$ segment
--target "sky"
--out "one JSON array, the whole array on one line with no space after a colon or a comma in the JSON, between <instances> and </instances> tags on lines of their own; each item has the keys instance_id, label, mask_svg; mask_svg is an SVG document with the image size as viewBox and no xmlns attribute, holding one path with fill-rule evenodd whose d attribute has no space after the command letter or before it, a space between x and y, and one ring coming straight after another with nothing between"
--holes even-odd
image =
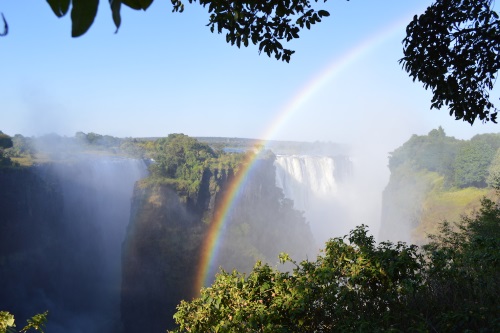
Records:
<instances>
[{"instance_id":1,"label":"sky","mask_svg":"<svg viewBox=\"0 0 500 333\"><path fill-rule=\"evenodd\" d=\"M70 38L71 24L69 14L59 20L45 1L0 0L0 9L9 23L9 35L0 39L0 130L8 134L39 135L50 133L72 136L79 131L126 137L166 136L170 133L182 133L192 136L214 136L306 141L329 141L374 147L373 151L391 152L414 134L425 134L441 125L449 135L465 140L478 133L499 131L497 125L477 123L472 126L449 116L447 110L430 110L430 93L410 79L397 62L402 56L402 41L407 24L415 14L422 13L432 1L346 1L336 0L320 5L332 14L310 30L302 31L301 38L286 45L296 51L289 64L258 54L257 46L239 49L226 43L224 34L210 33L207 10L197 4L187 4L184 13L172 13L170 1L156 0L146 12L122 8L122 26L116 34L107 0L101 1L95 22L83 37Z\"/></svg>"}]
</instances>

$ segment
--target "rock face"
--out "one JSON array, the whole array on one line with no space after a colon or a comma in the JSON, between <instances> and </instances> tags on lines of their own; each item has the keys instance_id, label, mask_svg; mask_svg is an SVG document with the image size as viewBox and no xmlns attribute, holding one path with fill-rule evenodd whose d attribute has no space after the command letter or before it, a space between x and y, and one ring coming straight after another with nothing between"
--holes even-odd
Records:
<instances>
[{"instance_id":1,"label":"rock face","mask_svg":"<svg viewBox=\"0 0 500 333\"><path fill-rule=\"evenodd\" d=\"M401 241L412 243L415 241L412 237L412 230L418 226L421 220L422 210L422 204L428 192L432 186L431 180L422 173L416 173L412 174L408 173L404 177L400 177L396 174L391 174L391 178L383 193L382 208L381 227L379 237L382 241L390 240L394 242Z\"/></svg>"},{"instance_id":2,"label":"rock face","mask_svg":"<svg viewBox=\"0 0 500 333\"><path fill-rule=\"evenodd\" d=\"M135 186L130 224L123 247L123 269L121 314L125 333L140 332L161 332L174 326L173 315L180 300L193 298L197 292L193 291L202 242L205 237L215 209L220 203L223 193L233 177L233 170L205 170L198 193L190 196L176 193L168 185ZM289 252L294 258L303 259L308 253L314 255L315 250L311 232L301 213L293 209L293 202L284 198L282 191L275 184L274 156L258 161L241 191L225 226L224 235L220 240L219 252L214 266L230 270L250 271L257 259L277 263L279 251Z\"/></svg>"},{"instance_id":3,"label":"rock face","mask_svg":"<svg viewBox=\"0 0 500 333\"><path fill-rule=\"evenodd\" d=\"M121 245L129 219L130 201L133 185L146 171L142 161L122 159L100 158L94 159L88 158L76 161L56 163L20 169L0 169L0 308L12 312L20 324L34 314L49 310L48 332L120 332L119 308L121 268L120 263Z\"/></svg>"},{"instance_id":4,"label":"rock face","mask_svg":"<svg viewBox=\"0 0 500 333\"><path fill-rule=\"evenodd\" d=\"M125 240L123 244L121 316L125 332L162 332L168 327L172 327L176 305L183 299L189 299L193 296L193 289L197 260L207 225L203 220L212 213L219 192L210 189L210 183L223 187L227 181L227 175L206 171L198 194L194 198L182 197L169 186L160 184L143 187L136 185L133 196L130 222Z\"/></svg>"}]
</instances>

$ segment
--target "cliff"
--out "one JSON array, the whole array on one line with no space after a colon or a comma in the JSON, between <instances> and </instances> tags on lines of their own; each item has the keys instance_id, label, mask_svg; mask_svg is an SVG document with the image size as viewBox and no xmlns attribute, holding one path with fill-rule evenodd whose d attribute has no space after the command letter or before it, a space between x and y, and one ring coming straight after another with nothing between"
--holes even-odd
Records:
<instances>
[{"instance_id":1,"label":"cliff","mask_svg":"<svg viewBox=\"0 0 500 333\"><path fill-rule=\"evenodd\" d=\"M145 171L141 161L101 157L46 164L24 168L0 168L0 308L11 311L20 323L34 314L49 311L48 331L56 333L63 332L120 332L119 301L120 259L121 245L130 213L130 197L134 183Z\"/></svg>"},{"instance_id":2,"label":"cliff","mask_svg":"<svg viewBox=\"0 0 500 333\"><path fill-rule=\"evenodd\" d=\"M133 195L130 221L122 251L122 280L121 317L126 332L161 332L173 325L173 316L176 306L183 299L190 299L192 296L197 260L207 225L202 221L212 213L218 193L209 186L211 181L222 187L227 181L227 177L217 177L206 171L198 194L194 199L180 195L167 184L147 185L136 184Z\"/></svg>"},{"instance_id":3,"label":"cliff","mask_svg":"<svg viewBox=\"0 0 500 333\"><path fill-rule=\"evenodd\" d=\"M198 193L188 195L174 191L168 184L137 184L134 190L131 217L123 247L122 268L122 289L121 312L125 332L161 332L174 325L173 316L177 304L183 299L188 300L194 296L193 291L202 241L205 237L215 209L220 203L223 193L233 177L233 170L214 170L204 169ZM287 251L297 259L305 258L307 252L315 254L312 235L301 213L293 209L292 201L284 199L282 192L275 184L274 155L258 161L253 169L251 178L241 190L240 197L226 226L225 235L220 241L219 253L215 266L230 270L235 269L249 271L257 259L275 263L280 251Z\"/></svg>"},{"instance_id":4,"label":"cliff","mask_svg":"<svg viewBox=\"0 0 500 333\"><path fill-rule=\"evenodd\" d=\"M444 221L454 222L459 220L460 216L469 214L480 208L480 200L485 196L491 197L494 192L493 185L500 175L500 134L486 134L478 135L468 140L460 140L447 136L442 128L431 130L428 135L422 136L413 135L408 141L391 153L389 158L390 180L383 193L383 199L380 240L404 241L419 244L427 243L427 234L436 234L440 223Z\"/></svg>"}]
</instances>

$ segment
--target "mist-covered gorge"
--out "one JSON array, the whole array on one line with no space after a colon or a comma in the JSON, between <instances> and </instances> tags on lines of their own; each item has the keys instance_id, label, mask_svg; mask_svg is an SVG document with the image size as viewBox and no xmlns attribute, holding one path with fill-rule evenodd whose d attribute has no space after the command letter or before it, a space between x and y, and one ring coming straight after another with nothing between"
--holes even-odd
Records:
<instances>
[{"instance_id":1,"label":"mist-covered gorge","mask_svg":"<svg viewBox=\"0 0 500 333\"><path fill-rule=\"evenodd\" d=\"M183 135L174 135L161 139L121 139L90 133L79 133L73 138L51 136L35 139L15 136L15 145L2 153L11 160L0 171L1 200L0 223L1 252L0 267L0 307L15 314L17 322L21 323L29 316L49 310L48 332L113 332L162 331L173 326L172 316L179 301L197 295L196 280L200 273L200 251L216 212L224 204L223 200L236 176L251 164L217 238L217 252L208 271L208 283L220 267L229 270L249 271L258 259L276 265L280 251L287 252L296 260L314 257L319 247L312 234L310 225L301 211L295 209L292 198L287 198L276 182L276 155L266 149L258 153L247 147L240 153L226 153Z\"/></svg>"},{"instance_id":2,"label":"mist-covered gorge","mask_svg":"<svg viewBox=\"0 0 500 333\"><path fill-rule=\"evenodd\" d=\"M160 155L175 153L175 157L165 159L157 155L149 178L138 183L135 189L130 223L123 249L123 288L121 309L125 333L140 330L155 332L172 326L175 307L180 301L198 295L196 282L206 268L209 284L220 267L229 270L250 271L257 259L275 265L278 261L278 254L284 250L300 260L316 253L317 249L308 224L300 211L295 210L291 200L285 198L275 179L274 154L265 151L257 156L251 151L238 155L216 153L208 146L184 135L171 135L156 143ZM207 263L201 262L203 241L209 236L214 238L216 250L210 267L206 267ZM209 234L210 226L218 218L214 212L227 209L228 197L235 197L222 224L215 234ZM241 182L236 195L228 193L239 174L246 171L248 175Z\"/></svg>"},{"instance_id":3,"label":"mist-covered gorge","mask_svg":"<svg viewBox=\"0 0 500 333\"><path fill-rule=\"evenodd\" d=\"M0 283L0 308L11 311L22 325L28 317L48 310L50 315L47 329L51 332L118 332L120 328L120 315L119 311L121 268L121 246L129 219L131 193L135 182L146 174L146 168L142 160L92 155L80 155L69 160L15 168L0 168Z\"/></svg>"},{"instance_id":4,"label":"mist-covered gorge","mask_svg":"<svg viewBox=\"0 0 500 333\"><path fill-rule=\"evenodd\" d=\"M45 137L33 147L31 138L16 136L17 144L1 152L7 161L0 171L0 285L0 307L14 313L19 322L34 314L49 310L48 332L159 332L173 326L172 316L178 303L196 296L202 270L209 271L204 283L210 283L219 268L248 272L258 259L275 266L279 252L288 252L294 260L313 259L326 238L341 236L355 224L367 223L350 215L352 208L362 210L369 204L362 191L357 191L353 207L347 204L353 194L348 192L359 169L343 147L321 145L307 153L311 146L297 143L277 144L273 147L256 147L248 140L217 139L202 141L180 134L157 139L124 139L81 133L73 138ZM383 194L382 229L379 239L418 240L445 218L452 220L465 208L473 209L482 195L489 193L498 170L498 137L494 135L479 136L467 141L448 137L440 128L424 136L414 136L391 154L389 162L391 178ZM204 243L218 211L227 206L228 200L232 202L216 235L216 245L211 265L201 261ZM230 187L239 179L236 193Z\"/></svg>"}]
</instances>

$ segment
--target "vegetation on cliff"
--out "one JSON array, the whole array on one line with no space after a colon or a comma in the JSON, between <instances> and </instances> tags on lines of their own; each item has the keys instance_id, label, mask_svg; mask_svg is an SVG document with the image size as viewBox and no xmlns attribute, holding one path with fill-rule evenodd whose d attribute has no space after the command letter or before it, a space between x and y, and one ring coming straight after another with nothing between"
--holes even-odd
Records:
<instances>
[{"instance_id":1,"label":"vegetation on cliff","mask_svg":"<svg viewBox=\"0 0 500 333\"><path fill-rule=\"evenodd\" d=\"M1 135L10 140L11 144L0 149L0 155L12 162L8 166L23 167L44 163L56 161L69 161L77 155L85 154L94 155L105 155L123 157L140 158L147 157L147 152L152 143L151 141L133 138L119 138L107 135L102 135L91 132L89 133L77 132L74 137L67 137L54 134L49 134L38 137L27 137L20 134L16 134L12 137L2 134Z\"/></svg>"},{"instance_id":2,"label":"vegetation on cliff","mask_svg":"<svg viewBox=\"0 0 500 333\"><path fill-rule=\"evenodd\" d=\"M447 136L441 127L431 131L426 135L421 136L413 135L408 141L391 153L389 158L390 180L384 192L381 235L381 239L401 239L405 235L411 236L407 240L419 243L424 243L428 233L434 233L438 230L437 225L444 219L456 220L463 214L471 213L480 208L480 199L485 195L490 195L493 191L492 186L500 175L499 159L494 157L500 153L500 134L485 134L477 135L469 140L460 140Z\"/></svg>"},{"instance_id":3,"label":"vegetation on cliff","mask_svg":"<svg viewBox=\"0 0 500 333\"><path fill-rule=\"evenodd\" d=\"M184 134L170 134L165 138L161 138L155 141L152 148L149 152L155 162L150 166L151 177L144 183L160 183L169 184L180 193L186 193L188 196L197 194L199 190L203 175L208 170L213 172L215 170L237 170L242 162L245 154L239 154L233 153L229 154L225 153L221 150L216 151L206 144Z\"/></svg>"},{"instance_id":4,"label":"vegetation on cliff","mask_svg":"<svg viewBox=\"0 0 500 333\"><path fill-rule=\"evenodd\" d=\"M221 270L212 286L203 289L199 298L181 302L174 317L179 327L172 332L342 332L462 332L467 331L496 332L500 330L498 311L500 305L498 301L500 270L500 206L489 199L483 199L481 209L473 216L465 217L457 224L458 232L446 222L441 225L441 233L433 237L431 243L421 248L403 243L384 242L377 245L364 226L354 229L346 236L329 240L326 244L324 252L314 261L293 262L287 254L280 254L280 261L295 264L294 272L284 272L258 262L248 276L237 271L230 273Z\"/></svg>"},{"instance_id":5,"label":"vegetation on cliff","mask_svg":"<svg viewBox=\"0 0 500 333\"><path fill-rule=\"evenodd\" d=\"M8 166L12 165L12 161L10 159L5 153L5 149L11 148L13 145L12 138L9 136L0 131L0 167L4 166Z\"/></svg>"},{"instance_id":6,"label":"vegetation on cliff","mask_svg":"<svg viewBox=\"0 0 500 333\"><path fill-rule=\"evenodd\" d=\"M468 140L460 140L446 136L444 129L440 127L431 131L426 135L422 136L414 135L405 143L390 154L389 163L389 168L392 174L400 167L409 166L413 172L422 170L436 172L445 177L446 185L450 187L464 188L472 186L477 187L486 187L488 178L494 170L490 168L494 158L500 147L500 134L479 134Z\"/></svg>"},{"instance_id":7,"label":"vegetation on cliff","mask_svg":"<svg viewBox=\"0 0 500 333\"><path fill-rule=\"evenodd\" d=\"M238 199L233 203L231 211L225 218L224 226L217 236L217 254L211 267L216 271L219 266L229 270L236 269L243 272L250 272L256 260L275 265L280 251L287 251L296 258L304 259L307 254L316 255L316 247L309 227L302 213L294 209L292 201L285 198L281 189L276 186L275 155L268 151L262 151L256 157L253 151L242 153L225 153L195 139L182 134L171 134L167 138L157 139L149 153L154 161L150 166L151 175L140 182L134 191L131 219L124 245L123 257L122 294L122 316L126 332L157 331L163 328L174 328L172 316L179 301L199 295L199 289L194 288L196 279L203 268L200 259L204 254L202 246L206 238L210 236L211 224L216 222L214 213L225 205L224 196L231 183L242 169L243 164L252 158L251 181L245 182L239 189ZM144 309L155 309L144 313ZM209 271L209 277L216 273Z\"/></svg>"}]
</instances>

